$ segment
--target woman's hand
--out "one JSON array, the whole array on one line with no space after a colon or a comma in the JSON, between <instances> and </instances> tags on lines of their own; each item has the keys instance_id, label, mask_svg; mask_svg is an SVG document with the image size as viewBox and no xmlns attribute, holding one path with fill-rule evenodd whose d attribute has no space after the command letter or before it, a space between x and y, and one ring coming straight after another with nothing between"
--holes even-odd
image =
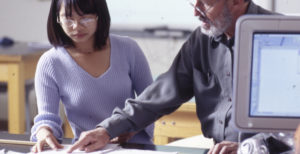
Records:
<instances>
[{"instance_id":1,"label":"woman's hand","mask_svg":"<svg viewBox=\"0 0 300 154\"><path fill-rule=\"evenodd\" d=\"M132 132L130 133L126 133L122 134L119 136L112 139L111 140L110 142L113 143L122 143L127 142L130 138L136 134L136 132Z\"/></svg>"},{"instance_id":2,"label":"woman's hand","mask_svg":"<svg viewBox=\"0 0 300 154\"><path fill-rule=\"evenodd\" d=\"M70 153L75 150L78 149L87 152L91 152L102 148L108 144L110 140L110 137L105 129L101 127L88 131L82 132L78 141L73 144L67 152Z\"/></svg>"},{"instance_id":3,"label":"woman's hand","mask_svg":"<svg viewBox=\"0 0 300 154\"><path fill-rule=\"evenodd\" d=\"M54 136L50 128L45 126L46 127L41 127L38 131L36 135L38 141L37 142L32 148L31 151L35 153L40 152L41 152L45 149L44 148L48 146L49 147L52 149L56 150L62 148L63 148L63 146L59 144L55 137Z\"/></svg>"}]
</instances>

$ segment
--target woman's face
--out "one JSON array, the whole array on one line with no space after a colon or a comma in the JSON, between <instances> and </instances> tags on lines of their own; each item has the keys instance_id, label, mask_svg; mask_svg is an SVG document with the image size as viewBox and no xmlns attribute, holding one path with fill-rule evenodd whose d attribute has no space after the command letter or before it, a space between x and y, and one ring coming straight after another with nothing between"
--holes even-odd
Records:
<instances>
[{"instance_id":1,"label":"woman's face","mask_svg":"<svg viewBox=\"0 0 300 154\"><path fill-rule=\"evenodd\" d=\"M80 17L73 7L72 12L72 16L70 17L66 17L65 9L64 3L62 3L59 13L59 22L67 36L68 36L72 39L75 44L78 43L82 43L90 41L94 42L94 35L97 29L97 23L98 17L94 14L84 14L81 16Z\"/></svg>"}]
</instances>

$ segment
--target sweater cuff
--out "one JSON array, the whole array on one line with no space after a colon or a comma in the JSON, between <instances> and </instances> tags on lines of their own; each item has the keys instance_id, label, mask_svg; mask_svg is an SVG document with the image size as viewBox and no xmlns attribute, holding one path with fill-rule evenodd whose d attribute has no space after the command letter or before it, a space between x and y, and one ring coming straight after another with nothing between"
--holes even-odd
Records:
<instances>
[{"instance_id":1,"label":"sweater cuff","mask_svg":"<svg viewBox=\"0 0 300 154\"><path fill-rule=\"evenodd\" d=\"M120 135L126 132L130 132L131 128L132 128L130 122L129 123L128 119L121 117L123 116L117 115L113 115L113 116L106 119L96 126L98 127L102 127L106 129L111 139Z\"/></svg>"}]
</instances>

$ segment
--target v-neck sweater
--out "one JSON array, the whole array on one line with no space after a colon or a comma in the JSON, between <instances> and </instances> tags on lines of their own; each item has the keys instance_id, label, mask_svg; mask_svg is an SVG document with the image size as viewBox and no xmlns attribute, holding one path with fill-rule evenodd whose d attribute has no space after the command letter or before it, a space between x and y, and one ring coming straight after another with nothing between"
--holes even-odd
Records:
<instances>
[{"instance_id":1,"label":"v-neck sweater","mask_svg":"<svg viewBox=\"0 0 300 154\"><path fill-rule=\"evenodd\" d=\"M146 58L137 43L133 40L127 37L114 35L110 35L111 50L110 53L110 66L103 74L98 77L92 76L81 67L77 63L63 47L53 48L43 54L39 60L36 71L35 78L35 88L37 97L38 113L34 120L34 125L31 131L32 133L31 139L35 141L36 131L42 126L47 126L51 128L55 137L60 141L63 137L62 122L59 113L59 105L60 99L63 104L66 115L71 127L76 141L79 137L81 132L93 129L103 120L111 115L113 110L117 107L123 109L126 98L134 98L138 95L153 81L149 66L147 62ZM153 131L153 124L133 137L129 142L142 143L151 143Z\"/></svg>"}]
</instances>

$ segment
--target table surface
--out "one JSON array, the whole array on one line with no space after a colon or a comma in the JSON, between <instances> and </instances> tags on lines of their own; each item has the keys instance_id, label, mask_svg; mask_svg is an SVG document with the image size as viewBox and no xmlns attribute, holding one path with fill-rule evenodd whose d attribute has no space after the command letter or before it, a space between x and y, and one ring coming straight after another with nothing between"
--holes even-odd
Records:
<instances>
[{"instance_id":1,"label":"table surface","mask_svg":"<svg viewBox=\"0 0 300 154\"><path fill-rule=\"evenodd\" d=\"M120 145L124 148L133 149L154 150L155 151L174 152L179 152L179 154L203 154L207 153L208 149L193 148L179 147L171 146L155 145L135 144L131 144L127 143ZM14 151L19 152L26 153L30 151L31 146L21 145L4 144L0 143L0 150L4 149L7 151ZM9 134L6 132L0 132L0 139L5 139L18 140L29 141L29 136L31 135L25 134L26 135L14 134ZM71 143L71 139L64 139L63 142L63 144L69 144Z\"/></svg>"},{"instance_id":2,"label":"table surface","mask_svg":"<svg viewBox=\"0 0 300 154\"><path fill-rule=\"evenodd\" d=\"M0 46L0 55L7 55L11 56L20 55L29 55L35 52L44 51L45 51L51 48L51 46L49 45L45 45L36 43L36 44L24 42L16 42L14 45L6 47Z\"/></svg>"}]
</instances>

